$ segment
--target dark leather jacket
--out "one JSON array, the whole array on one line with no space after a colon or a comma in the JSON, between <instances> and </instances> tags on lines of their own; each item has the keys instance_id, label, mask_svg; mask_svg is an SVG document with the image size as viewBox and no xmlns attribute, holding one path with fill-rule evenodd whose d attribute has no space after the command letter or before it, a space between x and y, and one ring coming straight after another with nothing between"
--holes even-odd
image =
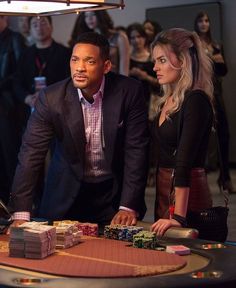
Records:
<instances>
[{"instance_id":1,"label":"dark leather jacket","mask_svg":"<svg viewBox=\"0 0 236 288\"><path fill-rule=\"evenodd\" d=\"M19 33L11 31L8 27L2 32L0 34L0 112L6 112L11 109L14 104L12 84L13 75L15 72L18 59L25 46L24 42L24 38Z\"/></svg>"}]
</instances>

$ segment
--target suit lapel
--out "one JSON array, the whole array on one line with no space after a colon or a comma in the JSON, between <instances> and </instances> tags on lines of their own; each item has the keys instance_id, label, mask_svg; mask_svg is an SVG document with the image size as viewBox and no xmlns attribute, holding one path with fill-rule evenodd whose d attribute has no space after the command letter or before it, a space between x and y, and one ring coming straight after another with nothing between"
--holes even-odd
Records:
<instances>
[{"instance_id":1,"label":"suit lapel","mask_svg":"<svg viewBox=\"0 0 236 288\"><path fill-rule=\"evenodd\" d=\"M79 159L82 163L83 165L84 160L85 146L86 142L84 125L83 114L80 101L79 100L78 92L77 90L73 85L72 80L68 85L66 93L65 106L63 107L64 111L65 118L67 125L69 128L74 144L76 152L77 151ZM70 145L68 146L71 146L71 142Z\"/></svg>"},{"instance_id":2,"label":"suit lapel","mask_svg":"<svg viewBox=\"0 0 236 288\"><path fill-rule=\"evenodd\" d=\"M103 127L104 131L105 149L105 157L109 164L111 164L112 159L113 155L116 136L119 121L120 117L122 101L123 99L121 91L122 89L118 91L114 89L114 81L111 80L108 74L106 78L103 99Z\"/></svg>"}]
</instances>

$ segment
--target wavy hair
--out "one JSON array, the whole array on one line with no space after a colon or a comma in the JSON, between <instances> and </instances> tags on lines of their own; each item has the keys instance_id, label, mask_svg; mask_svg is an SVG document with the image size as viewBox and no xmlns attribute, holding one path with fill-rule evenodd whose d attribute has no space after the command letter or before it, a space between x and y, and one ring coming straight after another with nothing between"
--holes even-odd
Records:
<instances>
[{"instance_id":1,"label":"wavy hair","mask_svg":"<svg viewBox=\"0 0 236 288\"><path fill-rule=\"evenodd\" d=\"M186 93L191 90L201 89L206 93L213 107L213 89L212 76L213 72L212 67L212 63L209 57L205 53L200 40L196 32L192 32L181 28L174 28L163 31L158 34L151 45L152 52L156 46L160 46L166 52L166 56L171 63L168 53L173 52L182 64L181 67L181 73L180 78L175 86L174 91L170 84L166 84L162 85L163 95L158 104L157 110L160 111L167 98L172 95L175 104L173 108L168 111L168 115L175 113L179 111L184 100Z\"/></svg>"},{"instance_id":2,"label":"wavy hair","mask_svg":"<svg viewBox=\"0 0 236 288\"><path fill-rule=\"evenodd\" d=\"M93 11L93 12L97 18L98 26L98 27L103 35L108 38L110 34L110 30L114 29L114 24L112 19L106 10L96 10L98 11ZM74 47L73 46L76 42L79 35L86 32L94 32L93 30L88 27L85 21L85 12L81 12L78 16L75 22L75 24L71 34L71 37L68 43L70 47Z\"/></svg>"}]
</instances>

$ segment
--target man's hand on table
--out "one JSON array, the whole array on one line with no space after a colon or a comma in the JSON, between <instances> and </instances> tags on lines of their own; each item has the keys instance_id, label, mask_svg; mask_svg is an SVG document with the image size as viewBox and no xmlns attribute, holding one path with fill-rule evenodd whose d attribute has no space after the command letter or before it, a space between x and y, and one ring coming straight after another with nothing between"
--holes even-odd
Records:
<instances>
[{"instance_id":1,"label":"man's hand on table","mask_svg":"<svg viewBox=\"0 0 236 288\"><path fill-rule=\"evenodd\" d=\"M137 220L136 213L137 212L133 211L119 210L115 215L112 220L111 223L111 225L115 224L130 225L135 225L137 224Z\"/></svg>"},{"instance_id":2,"label":"man's hand on table","mask_svg":"<svg viewBox=\"0 0 236 288\"><path fill-rule=\"evenodd\" d=\"M12 227L17 227L22 224L28 221L24 220L14 220L7 230L6 234L9 235L10 233L11 226Z\"/></svg>"}]
</instances>

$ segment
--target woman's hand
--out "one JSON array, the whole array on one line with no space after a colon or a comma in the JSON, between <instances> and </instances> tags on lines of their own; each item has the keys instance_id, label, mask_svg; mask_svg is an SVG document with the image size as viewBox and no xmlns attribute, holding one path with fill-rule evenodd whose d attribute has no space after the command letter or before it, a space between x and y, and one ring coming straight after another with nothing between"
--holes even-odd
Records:
<instances>
[{"instance_id":1,"label":"woman's hand","mask_svg":"<svg viewBox=\"0 0 236 288\"><path fill-rule=\"evenodd\" d=\"M173 219L160 219L154 223L151 227L151 231L154 232L156 232L157 235L162 237L169 228L174 227L181 227L181 224L175 220Z\"/></svg>"},{"instance_id":2,"label":"woman's hand","mask_svg":"<svg viewBox=\"0 0 236 288\"><path fill-rule=\"evenodd\" d=\"M214 62L219 63L224 63L224 59L222 55L223 54L218 53L220 54L215 54L211 56L211 58Z\"/></svg>"}]
</instances>

